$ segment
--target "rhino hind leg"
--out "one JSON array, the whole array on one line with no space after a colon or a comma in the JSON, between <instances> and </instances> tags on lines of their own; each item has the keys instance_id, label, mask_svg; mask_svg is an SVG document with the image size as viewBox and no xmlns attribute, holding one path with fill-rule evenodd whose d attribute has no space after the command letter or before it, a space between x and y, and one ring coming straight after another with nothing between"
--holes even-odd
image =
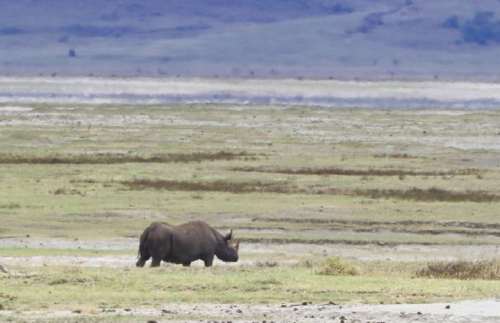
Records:
<instances>
[{"instance_id":1,"label":"rhino hind leg","mask_svg":"<svg viewBox=\"0 0 500 323\"><path fill-rule=\"evenodd\" d=\"M160 266L161 261L164 257L165 252L161 249L157 249L159 250L154 250L151 252L151 256L152 260L151 267L156 267Z\"/></svg>"},{"instance_id":2,"label":"rhino hind leg","mask_svg":"<svg viewBox=\"0 0 500 323\"><path fill-rule=\"evenodd\" d=\"M137 267L144 267L145 264L147 260L149 260L150 257L148 256L142 256L142 254L136 264Z\"/></svg>"},{"instance_id":3,"label":"rhino hind leg","mask_svg":"<svg viewBox=\"0 0 500 323\"><path fill-rule=\"evenodd\" d=\"M139 249L139 258L135 265L138 267L143 267L148 260L150 259L150 255L148 250L146 246L141 245Z\"/></svg>"}]
</instances>

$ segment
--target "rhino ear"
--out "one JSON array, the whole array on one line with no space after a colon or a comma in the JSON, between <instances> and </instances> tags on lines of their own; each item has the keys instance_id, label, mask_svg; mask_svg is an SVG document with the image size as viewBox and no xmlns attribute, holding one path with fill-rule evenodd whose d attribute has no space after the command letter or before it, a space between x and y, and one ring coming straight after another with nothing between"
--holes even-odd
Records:
<instances>
[{"instance_id":1,"label":"rhino ear","mask_svg":"<svg viewBox=\"0 0 500 323\"><path fill-rule=\"evenodd\" d=\"M233 239L233 232L231 229L230 231L224 238L224 239L226 242Z\"/></svg>"}]
</instances>

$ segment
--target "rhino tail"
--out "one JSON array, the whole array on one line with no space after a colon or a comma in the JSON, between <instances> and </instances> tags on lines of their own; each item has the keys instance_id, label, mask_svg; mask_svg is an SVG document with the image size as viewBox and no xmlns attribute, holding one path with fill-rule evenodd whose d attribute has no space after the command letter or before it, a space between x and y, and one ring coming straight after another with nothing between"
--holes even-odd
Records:
<instances>
[{"instance_id":1,"label":"rhino tail","mask_svg":"<svg viewBox=\"0 0 500 323\"><path fill-rule=\"evenodd\" d=\"M143 249L145 252L146 248L147 250L146 241L148 237L149 232L149 228L148 228L141 234L140 239L140 240L138 252L138 259L143 253Z\"/></svg>"}]
</instances>

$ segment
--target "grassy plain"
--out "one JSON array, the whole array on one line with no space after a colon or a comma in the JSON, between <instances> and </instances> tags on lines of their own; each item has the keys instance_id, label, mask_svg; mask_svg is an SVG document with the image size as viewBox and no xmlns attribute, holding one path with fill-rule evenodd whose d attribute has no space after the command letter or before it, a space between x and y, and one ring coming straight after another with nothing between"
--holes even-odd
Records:
<instances>
[{"instance_id":1,"label":"grassy plain","mask_svg":"<svg viewBox=\"0 0 500 323\"><path fill-rule=\"evenodd\" d=\"M478 298L498 292L498 283L484 280L473 281L447 280L445 285L431 279L410 277L405 273L393 274L385 277L364 272L356 276L319 275L314 273L314 268L302 264L293 266L219 266L208 270L200 267L186 268L170 266L155 270L146 271L134 268L84 268L60 266L43 267L34 272L9 277L2 279L2 300L4 308L19 310L51 309L56 310L83 310L87 313L100 308L160 308L163 304L188 303L262 304L312 302L316 304L332 302L339 303L393 303L400 302L423 303L428 302L430 297L435 301L448 301L456 295L464 295L470 298Z\"/></svg>"},{"instance_id":2,"label":"grassy plain","mask_svg":"<svg viewBox=\"0 0 500 323\"><path fill-rule=\"evenodd\" d=\"M499 144L500 114L499 110L429 110L331 109L319 107L197 104L147 105L93 105L65 103L61 104L3 104L0 108L0 208L2 241L25 239L73 241L111 240L137 237L150 222L160 220L176 224L195 219L205 220L220 230L233 229L244 245L255 243L271 245L297 243L317 246L320 251L324 245L397 246L403 244L459 246L500 244L499 204L500 200L500 149ZM426 265L418 262L353 262L361 275L347 277L318 275L314 268L323 260L317 256L297 257L292 252L279 257L299 261L299 266L263 263L253 254L254 265L188 269L169 266L155 270L132 268L137 250L109 250L110 255L130 254L131 266L123 268L87 268L76 265L9 267L14 274L1 274L0 305L15 311L71 309L90 313L102 307L156 307L169 302L189 303L226 302L236 303L323 302L369 303L392 302L426 302L450 299L483 298L498 295L499 281L415 279L415 273ZM91 256L96 251L75 249L63 244L58 248L22 249L0 245L0 256L68 255ZM497 255L481 255L493 259Z\"/></svg>"},{"instance_id":3,"label":"grassy plain","mask_svg":"<svg viewBox=\"0 0 500 323\"><path fill-rule=\"evenodd\" d=\"M78 238L135 236L150 221L160 219L178 223L191 219L204 219L220 227L232 227L248 239L263 235L258 229L278 229L268 236L279 238L281 230L290 238L286 229L335 230L381 231L428 233L445 237L445 233L465 233L462 238L473 236L483 243L482 237L498 232L497 206L500 196L498 189L500 156L497 149L488 148L498 137L500 117L496 111L458 111L331 109L317 107L255 106L188 104L166 106L76 105L65 106L41 104L28 106L32 111L1 113L2 123L0 159L1 181L0 187L3 236L21 237L29 234L33 236ZM379 235L380 243L391 237Z\"/></svg>"}]
</instances>

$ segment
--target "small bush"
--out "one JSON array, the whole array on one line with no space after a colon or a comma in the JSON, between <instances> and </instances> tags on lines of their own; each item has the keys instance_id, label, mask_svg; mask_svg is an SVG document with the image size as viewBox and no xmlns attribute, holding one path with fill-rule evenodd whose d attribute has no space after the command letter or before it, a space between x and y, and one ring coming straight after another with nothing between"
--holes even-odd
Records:
<instances>
[{"instance_id":1,"label":"small bush","mask_svg":"<svg viewBox=\"0 0 500 323\"><path fill-rule=\"evenodd\" d=\"M73 189L62 188L58 188L52 193L55 195L81 195L83 196L85 194L80 191Z\"/></svg>"},{"instance_id":2,"label":"small bush","mask_svg":"<svg viewBox=\"0 0 500 323\"><path fill-rule=\"evenodd\" d=\"M383 19L384 13L382 12L373 12L375 13L371 13L364 17L362 24L357 28L357 32L362 33L368 33L372 31L377 27L382 26L384 23Z\"/></svg>"},{"instance_id":3,"label":"small bush","mask_svg":"<svg viewBox=\"0 0 500 323\"><path fill-rule=\"evenodd\" d=\"M449 16L442 24L442 27L452 29L459 29L460 25L458 16L456 15L451 15L453 16Z\"/></svg>"},{"instance_id":4,"label":"small bush","mask_svg":"<svg viewBox=\"0 0 500 323\"><path fill-rule=\"evenodd\" d=\"M500 20L494 20L494 12L490 11L477 11L473 19L466 21L462 29L461 29L463 40L466 42L470 42L475 43L481 45L486 45L490 42L500 42Z\"/></svg>"},{"instance_id":5,"label":"small bush","mask_svg":"<svg viewBox=\"0 0 500 323\"><path fill-rule=\"evenodd\" d=\"M419 277L442 278L468 280L480 279L487 280L500 280L500 259L493 260L467 261L462 260L449 262L436 262L430 263L424 268L417 271L416 275Z\"/></svg>"},{"instance_id":6,"label":"small bush","mask_svg":"<svg viewBox=\"0 0 500 323\"><path fill-rule=\"evenodd\" d=\"M339 3L333 5L330 10L333 14L348 14L354 12L354 9L351 7L347 5Z\"/></svg>"},{"instance_id":7,"label":"small bush","mask_svg":"<svg viewBox=\"0 0 500 323\"><path fill-rule=\"evenodd\" d=\"M278 263L275 261L269 261L261 262L263 261L258 261L256 264L257 267L268 267L270 268L278 266Z\"/></svg>"},{"instance_id":8,"label":"small bush","mask_svg":"<svg viewBox=\"0 0 500 323\"><path fill-rule=\"evenodd\" d=\"M351 265L343 261L340 258L337 257L333 258L328 258L315 270L316 274L320 275L341 276L354 276L358 275L358 271Z\"/></svg>"}]
</instances>

